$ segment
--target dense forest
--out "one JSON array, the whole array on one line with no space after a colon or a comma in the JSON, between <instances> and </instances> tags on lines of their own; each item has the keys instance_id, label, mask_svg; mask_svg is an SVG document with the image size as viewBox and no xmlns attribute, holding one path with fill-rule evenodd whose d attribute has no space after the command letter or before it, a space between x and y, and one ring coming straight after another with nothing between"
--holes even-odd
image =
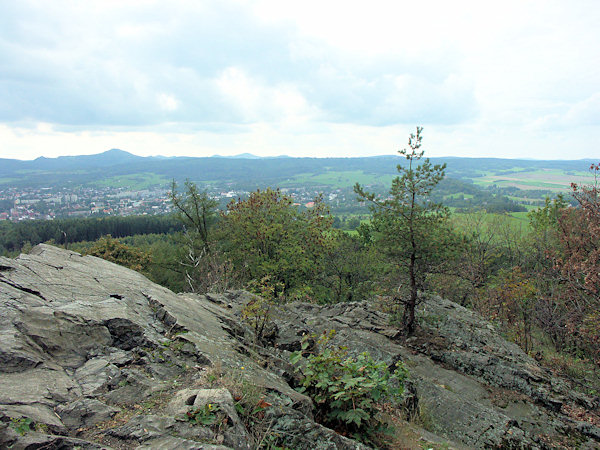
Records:
<instances>
[{"instance_id":1,"label":"dense forest","mask_svg":"<svg viewBox=\"0 0 600 450\"><path fill-rule=\"evenodd\" d=\"M14 223L7 221L0 221L0 255L14 255L39 243L47 242L61 245L68 248L69 244L84 241L94 241L105 235L110 235L116 238L138 235L151 234L171 234L182 230L182 224L170 216L142 216L118 217L87 218L76 218L36 221L25 221Z\"/></svg>"}]
</instances>

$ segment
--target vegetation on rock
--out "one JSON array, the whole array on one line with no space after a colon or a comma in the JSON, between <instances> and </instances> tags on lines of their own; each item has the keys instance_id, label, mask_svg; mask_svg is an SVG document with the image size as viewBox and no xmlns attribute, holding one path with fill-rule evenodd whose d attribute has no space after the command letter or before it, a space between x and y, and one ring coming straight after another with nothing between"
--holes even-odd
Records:
<instances>
[{"instance_id":1,"label":"vegetation on rock","mask_svg":"<svg viewBox=\"0 0 600 450\"><path fill-rule=\"evenodd\" d=\"M292 353L291 362L297 365L297 371L301 373L300 391L309 395L315 403L317 421L322 423L357 439L369 442L373 439L375 434L385 429L385 424L380 419L379 413L383 402L391 399L397 401L403 392L403 381L407 373L402 364L397 364L391 372L385 362L376 362L366 351L354 357L349 355L347 347L332 346L329 342L336 331L332 330L318 338L315 348L310 349L310 336L304 336L301 350Z\"/></svg>"},{"instance_id":2,"label":"vegetation on rock","mask_svg":"<svg viewBox=\"0 0 600 450\"><path fill-rule=\"evenodd\" d=\"M443 205L431 201L430 194L437 185L444 178L446 165L432 165L428 159L417 165L425 152L420 151L422 138L422 127L417 127L416 134L411 134L408 143L408 148L398 152L408 160L408 166L397 165L397 169L400 175L393 180L387 198L381 198L373 193L366 192L360 184L355 184L355 191L361 198L372 203L373 225L381 248L401 278L395 300L402 303L404 307L402 325L405 331L410 334L415 330L415 311L418 301L418 291L423 289L427 274L437 271L438 267L445 263L443 251L449 248L450 231L445 225L450 212ZM407 289L402 289L405 284Z\"/></svg>"},{"instance_id":3,"label":"vegetation on rock","mask_svg":"<svg viewBox=\"0 0 600 450\"><path fill-rule=\"evenodd\" d=\"M290 183L300 180L334 184L336 170L343 170L345 189L351 190L348 176L361 183L354 187L362 201L353 207L337 205L334 193L327 200L344 215L332 217L324 200L320 196L311 209L295 203L290 190L260 189L232 201L221 211L210 188L186 181L180 191L174 182L169 196L176 214L169 216L112 217L0 223L0 251L11 255L45 241L76 251L92 254L143 272L151 279L177 292L222 292L234 288L253 288L261 296L245 310L245 319L261 339L272 314L271 305L297 299L322 304L359 301L376 297L402 307L403 316L398 325L410 333L419 325L413 313L419 301L433 292L482 313L523 349L554 370L560 370L578 378L578 387L587 392L600 391L600 265L599 260L600 220L597 177L600 172L599 164L591 165L591 184L574 184L570 195L559 195L541 204L542 192L506 187L500 176L515 177L524 182L524 170L501 160L496 170L478 176L476 162L460 160L448 168L430 163L421 150L422 129L418 127L406 150L399 152L404 158L387 193L382 190L393 177L387 168L394 159L369 160L364 168L355 161L335 160L341 166L299 176L286 161ZM456 176L468 174L476 183L444 177L450 169ZM526 206L530 213L490 214L494 211L515 211ZM367 216L365 204L371 204L372 216ZM570 171L573 177L583 177L581 171ZM271 292L260 291L267 281ZM270 167L280 165L278 161L265 162ZM476 185L480 182L488 185L484 190ZM536 168L539 162L526 162ZM546 173L539 169L538 178Z\"/></svg>"}]
</instances>

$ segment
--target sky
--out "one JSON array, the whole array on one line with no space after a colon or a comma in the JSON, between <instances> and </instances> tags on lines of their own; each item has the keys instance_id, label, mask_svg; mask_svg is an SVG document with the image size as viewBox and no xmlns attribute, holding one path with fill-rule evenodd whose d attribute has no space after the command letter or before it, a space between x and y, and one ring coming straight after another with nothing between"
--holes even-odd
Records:
<instances>
[{"instance_id":1,"label":"sky","mask_svg":"<svg viewBox=\"0 0 600 450\"><path fill-rule=\"evenodd\" d=\"M409 134L422 125L425 156L449 156L554 159L600 158L600 4L597 0L409 1L260 0L166 1L118 0L0 0L0 158L32 159L41 156L96 154L115 147L138 155L203 156L249 153L264 156L357 156L390 155L405 147Z\"/></svg>"}]
</instances>

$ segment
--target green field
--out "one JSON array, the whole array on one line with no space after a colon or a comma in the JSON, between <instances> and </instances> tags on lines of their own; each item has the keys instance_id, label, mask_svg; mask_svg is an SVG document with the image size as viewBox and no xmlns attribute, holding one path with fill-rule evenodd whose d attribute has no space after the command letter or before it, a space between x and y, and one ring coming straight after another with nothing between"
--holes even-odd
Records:
<instances>
[{"instance_id":1,"label":"green field","mask_svg":"<svg viewBox=\"0 0 600 450\"><path fill-rule=\"evenodd\" d=\"M554 192L569 191L571 182L586 184L593 182L592 175L586 171L574 171L555 169L544 169L532 170L522 169L514 172L500 171L489 171L484 175L473 179L474 184L484 187L495 185L499 187L516 187L523 190L549 190Z\"/></svg>"},{"instance_id":2,"label":"green field","mask_svg":"<svg viewBox=\"0 0 600 450\"><path fill-rule=\"evenodd\" d=\"M510 231L510 234L522 237L530 231L528 213L526 212L518 212L507 214L494 214L482 212L476 213L458 213L452 212L450 218L451 223L457 229L463 232L475 231L477 227L482 233L493 233L497 235L499 239L506 237L506 231ZM342 230L351 235L358 235L358 230ZM362 223L370 223L370 220L361 220Z\"/></svg>"},{"instance_id":3,"label":"green field","mask_svg":"<svg viewBox=\"0 0 600 450\"><path fill-rule=\"evenodd\" d=\"M326 172L317 174L307 173L300 174L280 184L283 187L295 186L299 184L306 185L311 185L315 186L324 185L340 188L348 188L353 186L357 182L363 185L382 185L389 186L396 175L386 175L370 174L360 170L354 171L336 171L328 167Z\"/></svg>"},{"instance_id":4,"label":"green field","mask_svg":"<svg viewBox=\"0 0 600 450\"><path fill-rule=\"evenodd\" d=\"M101 187L125 188L133 190L140 190L158 186L168 186L171 181L165 177L154 173L138 173L140 174L135 174L116 176L105 178L94 183L96 186Z\"/></svg>"},{"instance_id":5,"label":"green field","mask_svg":"<svg viewBox=\"0 0 600 450\"><path fill-rule=\"evenodd\" d=\"M43 174L44 172L45 171L34 169L23 169L19 170L16 170L15 173L20 174L26 175L31 174Z\"/></svg>"},{"instance_id":6,"label":"green field","mask_svg":"<svg viewBox=\"0 0 600 450\"><path fill-rule=\"evenodd\" d=\"M477 227L488 232L501 229L508 230L519 235L522 235L530 231L529 224L528 212L514 212L516 213L504 214L478 213L452 213L450 220L455 227L463 231L473 231Z\"/></svg>"}]
</instances>

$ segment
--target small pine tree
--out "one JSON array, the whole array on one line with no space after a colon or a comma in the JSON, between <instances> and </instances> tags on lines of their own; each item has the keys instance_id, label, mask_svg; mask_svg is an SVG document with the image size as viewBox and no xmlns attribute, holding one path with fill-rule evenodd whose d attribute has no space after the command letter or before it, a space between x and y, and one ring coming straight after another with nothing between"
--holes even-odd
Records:
<instances>
[{"instance_id":1,"label":"small pine tree","mask_svg":"<svg viewBox=\"0 0 600 450\"><path fill-rule=\"evenodd\" d=\"M398 268L408 276L409 293L406 299L396 296L397 300L404 304L403 327L407 334L411 334L415 328L415 310L418 300L418 290L422 289L426 276L440 260L440 252L444 250L444 241L449 236L444 226L449 213L448 209L442 205L431 201L430 194L435 187L444 177L446 165L432 165L427 157L418 165L425 151L420 150L422 138L422 127L417 127L416 134L411 134L408 143L408 148L398 152L408 160L407 166L398 165L397 169L400 175L394 179L387 198L379 198L373 193L366 192L358 182L354 188L360 199L370 201L373 215L373 226L379 236L378 240L384 251Z\"/></svg>"}]
</instances>

